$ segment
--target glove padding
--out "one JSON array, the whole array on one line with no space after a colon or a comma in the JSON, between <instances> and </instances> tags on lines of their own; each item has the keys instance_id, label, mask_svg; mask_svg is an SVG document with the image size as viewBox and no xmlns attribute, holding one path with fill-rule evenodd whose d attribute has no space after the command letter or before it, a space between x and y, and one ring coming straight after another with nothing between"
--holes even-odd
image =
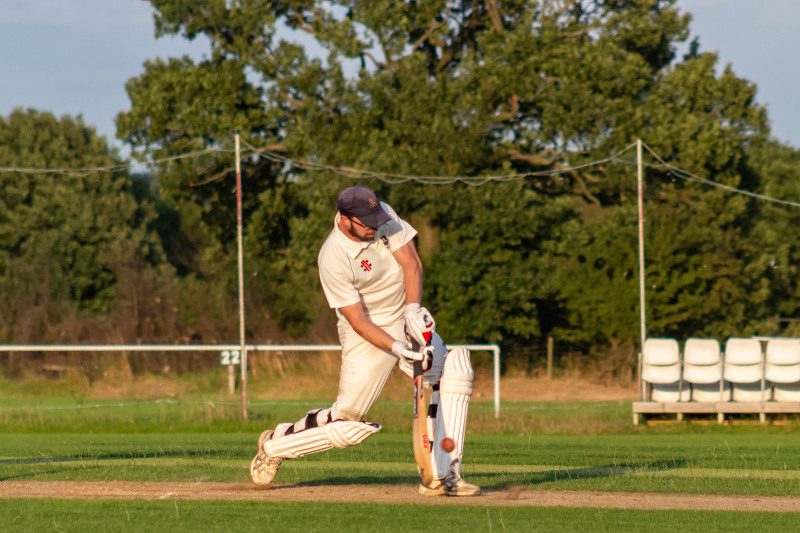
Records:
<instances>
[{"instance_id":1,"label":"glove padding","mask_svg":"<svg viewBox=\"0 0 800 533\"><path fill-rule=\"evenodd\" d=\"M406 305L404 310L405 320L405 330L408 337L421 346L429 345L435 328L435 322L430 312L425 308L418 304L414 303Z\"/></svg>"},{"instance_id":2,"label":"glove padding","mask_svg":"<svg viewBox=\"0 0 800 533\"><path fill-rule=\"evenodd\" d=\"M421 361L422 363L423 373L432 367L433 355L434 350L432 346L422 346L419 351L415 351L409 348L401 341L394 341L392 348L392 353L397 356L412 362Z\"/></svg>"}]
</instances>

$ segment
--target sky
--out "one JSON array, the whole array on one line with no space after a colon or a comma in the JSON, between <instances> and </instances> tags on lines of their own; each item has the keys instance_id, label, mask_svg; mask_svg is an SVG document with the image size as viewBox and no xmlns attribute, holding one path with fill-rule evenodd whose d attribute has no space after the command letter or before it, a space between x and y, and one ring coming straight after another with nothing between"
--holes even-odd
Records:
<instances>
[{"instance_id":1,"label":"sky","mask_svg":"<svg viewBox=\"0 0 800 533\"><path fill-rule=\"evenodd\" d=\"M187 54L199 60L209 49L204 41L188 42L181 38L154 38L151 4L142 0L0 0L0 114L7 115L16 107L30 107L60 115L82 115L85 122L119 146L115 138L114 117L130 105L124 87L126 80L143 73L143 63L149 59ZM797 53L800 49L800 32L796 29L800 14L800 3L796 0L677 0L678 7L693 14L692 34L699 37L702 51L719 51L721 66L730 63L736 73L758 85L758 102L768 107L774 137L800 148L800 105L796 104L795 89L800 81Z\"/></svg>"},{"instance_id":2,"label":"sky","mask_svg":"<svg viewBox=\"0 0 800 533\"><path fill-rule=\"evenodd\" d=\"M730 64L737 75L756 83L758 88L757 101L767 107L772 125L771 129L774 137L795 147L800 147L800 106L797 102L796 89L800 83L800 32L797 27L800 16L800 3L796 0L678 0L677 6L693 15L692 34L699 37L701 51L717 51L722 65Z\"/></svg>"},{"instance_id":3,"label":"sky","mask_svg":"<svg viewBox=\"0 0 800 533\"><path fill-rule=\"evenodd\" d=\"M141 0L0 0L0 70L3 74L0 84L0 114L7 115L17 107L29 107L58 114L82 115L86 123L97 128L98 132L113 141L115 137L114 119L119 112L129 108L130 102L124 87L127 80L142 73L145 60L161 57L176 57L187 54L199 59L208 49L206 44L178 38L155 38L151 5Z\"/></svg>"}]
</instances>

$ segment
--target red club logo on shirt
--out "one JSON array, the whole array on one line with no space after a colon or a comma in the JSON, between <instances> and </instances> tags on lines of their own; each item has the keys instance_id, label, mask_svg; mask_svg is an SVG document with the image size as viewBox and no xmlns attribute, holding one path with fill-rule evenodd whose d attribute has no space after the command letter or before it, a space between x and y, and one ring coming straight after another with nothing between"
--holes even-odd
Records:
<instances>
[{"instance_id":1,"label":"red club logo on shirt","mask_svg":"<svg viewBox=\"0 0 800 533\"><path fill-rule=\"evenodd\" d=\"M367 260L365 259L361 261L360 265L362 269L366 272L369 272L372 268L372 264Z\"/></svg>"}]
</instances>

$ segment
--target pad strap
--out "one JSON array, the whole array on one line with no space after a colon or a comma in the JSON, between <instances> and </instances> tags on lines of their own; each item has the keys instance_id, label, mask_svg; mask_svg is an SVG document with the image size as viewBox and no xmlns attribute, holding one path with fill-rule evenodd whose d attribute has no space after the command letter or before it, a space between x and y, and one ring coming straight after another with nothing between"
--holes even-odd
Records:
<instances>
[{"instance_id":1,"label":"pad strap","mask_svg":"<svg viewBox=\"0 0 800 533\"><path fill-rule=\"evenodd\" d=\"M271 457L278 457L286 459L293 459L335 448L343 448L359 444L372 435L380 431L381 425L367 422L338 420L318 427L314 427L266 441L263 447L266 454Z\"/></svg>"}]
</instances>

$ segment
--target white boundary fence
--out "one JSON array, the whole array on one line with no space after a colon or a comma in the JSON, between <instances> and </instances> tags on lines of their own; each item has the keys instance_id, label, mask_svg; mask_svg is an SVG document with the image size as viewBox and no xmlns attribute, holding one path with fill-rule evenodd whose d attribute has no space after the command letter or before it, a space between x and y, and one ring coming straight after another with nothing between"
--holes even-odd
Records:
<instances>
[{"instance_id":1,"label":"white boundary fence","mask_svg":"<svg viewBox=\"0 0 800 533\"><path fill-rule=\"evenodd\" d=\"M153 352L238 352L242 346L238 344L219 344L175 345L171 344L161 345L150 344L110 345L12 345L0 345L0 352ZM500 347L495 344L448 344L449 348L465 347L472 351L487 351L493 353L493 380L494 414L495 418L499 418L500 410ZM307 352L341 351L341 346L337 344L324 345L320 344L288 345L258 344L245 344L244 348L246 352L273 352L284 351ZM242 395L242 410L246 413L247 405L246 394ZM244 384L247 378L243 372Z\"/></svg>"}]
</instances>

